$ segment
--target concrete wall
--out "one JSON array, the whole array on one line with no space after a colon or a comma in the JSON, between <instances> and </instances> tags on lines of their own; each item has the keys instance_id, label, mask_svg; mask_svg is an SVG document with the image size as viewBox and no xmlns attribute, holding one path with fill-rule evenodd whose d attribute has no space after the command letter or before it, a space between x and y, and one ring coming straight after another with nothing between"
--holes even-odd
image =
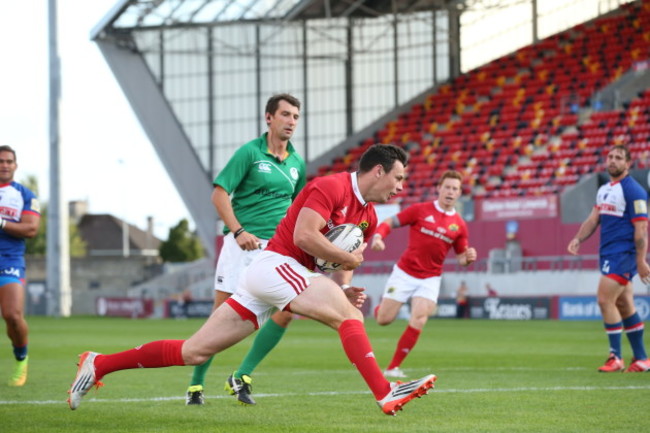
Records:
<instances>
[{"instance_id":1,"label":"concrete wall","mask_svg":"<svg viewBox=\"0 0 650 433\"><path fill-rule=\"evenodd\" d=\"M152 277L160 272L160 265L151 265L151 257L141 257L133 256L128 258L118 257L96 257L76 258L71 260L70 267L72 295L72 314L95 314L95 306L96 298L101 296L116 297L126 296L129 289L133 286ZM45 258L28 258L27 263L26 276L27 284L46 281L46 267Z\"/></svg>"}]
</instances>

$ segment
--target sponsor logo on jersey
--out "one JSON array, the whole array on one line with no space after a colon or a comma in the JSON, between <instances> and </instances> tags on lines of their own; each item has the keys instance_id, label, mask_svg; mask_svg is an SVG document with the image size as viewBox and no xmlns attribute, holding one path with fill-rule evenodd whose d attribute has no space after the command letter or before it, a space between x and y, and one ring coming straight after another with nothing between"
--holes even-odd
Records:
<instances>
[{"instance_id":1,"label":"sponsor logo on jersey","mask_svg":"<svg viewBox=\"0 0 650 433\"><path fill-rule=\"evenodd\" d=\"M10 207L3 206L1 207L0 208L0 215L6 219L10 219L15 221L19 221L19 217L18 210L14 208Z\"/></svg>"},{"instance_id":2,"label":"sponsor logo on jersey","mask_svg":"<svg viewBox=\"0 0 650 433\"><path fill-rule=\"evenodd\" d=\"M299 176L298 170L294 167L291 167L290 170L290 175L293 180L297 180Z\"/></svg>"},{"instance_id":3,"label":"sponsor logo on jersey","mask_svg":"<svg viewBox=\"0 0 650 433\"><path fill-rule=\"evenodd\" d=\"M636 214L643 214L647 213L647 204L645 200L636 200L633 202L634 206L634 210Z\"/></svg>"},{"instance_id":4,"label":"sponsor logo on jersey","mask_svg":"<svg viewBox=\"0 0 650 433\"><path fill-rule=\"evenodd\" d=\"M341 211L341 213L345 216L347 216L348 207L346 205Z\"/></svg>"},{"instance_id":5,"label":"sponsor logo on jersey","mask_svg":"<svg viewBox=\"0 0 650 433\"><path fill-rule=\"evenodd\" d=\"M275 198L278 199L290 199L291 197L289 194L272 191L270 191L266 189L258 189L254 191L254 194L262 195L262 196Z\"/></svg>"},{"instance_id":6,"label":"sponsor logo on jersey","mask_svg":"<svg viewBox=\"0 0 650 433\"><path fill-rule=\"evenodd\" d=\"M41 212L40 207L40 203L38 199L36 198L32 198L31 201L31 206L30 206L32 210L39 213Z\"/></svg>"},{"instance_id":7,"label":"sponsor logo on jersey","mask_svg":"<svg viewBox=\"0 0 650 433\"><path fill-rule=\"evenodd\" d=\"M601 213L615 213L616 211L617 210L615 205L606 203L602 203L598 205L598 209L599 209Z\"/></svg>"},{"instance_id":8,"label":"sponsor logo on jersey","mask_svg":"<svg viewBox=\"0 0 650 433\"><path fill-rule=\"evenodd\" d=\"M429 235L442 240L443 241L450 244L453 243L453 240L447 236L443 234L421 227L420 230L421 233Z\"/></svg>"},{"instance_id":9,"label":"sponsor logo on jersey","mask_svg":"<svg viewBox=\"0 0 650 433\"><path fill-rule=\"evenodd\" d=\"M267 173L271 173L271 164L270 164L266 162L262 162L258 164L258 171L261 172Z\"/></svg>"},{"instance_id":10,"label":"sponsor logo on jersey","mask_svg":"<svg viewBox=\"0 0 650 433\"><path fill-rule=\"evenodd\" d=\"M425 221L433 223L435 223L435 217L434 219L433 215L431 215L427 216L424 220Z\"/></svg>"}]
</instances>

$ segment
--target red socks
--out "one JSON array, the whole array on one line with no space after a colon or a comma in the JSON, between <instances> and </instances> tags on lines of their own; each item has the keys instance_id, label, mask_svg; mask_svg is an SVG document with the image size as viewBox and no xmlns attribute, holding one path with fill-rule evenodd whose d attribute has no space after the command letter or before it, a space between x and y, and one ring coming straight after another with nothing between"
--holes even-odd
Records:
<instances>
[{"instance_id":1,"label":"red socks","mask_svg":"<svg viewBox=\"0 0 650 433\"><path fill-rule=\"evenodd\" d=\"M139 368L156 368L172 366L181 366L185 365L182 356L182 346L185 340L161 340L148 343L126 351L108 355L98 355L95 359L96 378L99 380L105 375L112 372L121 370Z\"/></svg>"},{"instance_id":2,"label":"red socks","mask_svg":"<svg viewBox=\"0 0 650 433\"><path fill-rule=\"evenodd\" d=\"M376 400L380 400L387 395L390 390L390 384L384 377L378 365L374 354L366 333L363 323L358 320L346 320L341 325L338 330L339 335L342 342L343 348L352 364L356 367L373 393Z\"/></svg>"},{"instance_id":3,"label":"red socks","mask_svg":"<svg viewBox=\"0 0 650 433\"><path fill-rule=\"evenodd\" d=\"M393 358L389 364L388 369L399 367L408 354L416 344L421 333L421 330L416 329L408 325L398 342Z\"/></svg>"}]
</instances>

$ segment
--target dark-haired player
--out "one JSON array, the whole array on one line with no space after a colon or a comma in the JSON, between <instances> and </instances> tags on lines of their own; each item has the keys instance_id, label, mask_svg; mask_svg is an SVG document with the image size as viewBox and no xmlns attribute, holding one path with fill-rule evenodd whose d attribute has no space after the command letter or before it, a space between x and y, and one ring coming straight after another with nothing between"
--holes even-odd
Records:
<instances>
[{"instance_id":1,"label":"dark-haired player","mask_svg":"<svg viewBox=\"0 0 650 433\"><path fill-rule=\"evenodd\" d=\"M646 259L648 244L648 214L647 207L648 195L638 182L629 176L631 157L629 150L625 146L618 145L611 148L606 159L606 167L611 181L601 186L597 192L596 203L589 216L583 223L575 236L568 245L568 251L577 256L581 244L593 234L600 224L601 228L599 254L601 275L597 292L598 302L604 321L604 326L609 342L609 356L604 365L599 368L599 372L617 372L625 369L621 348L621 333L625 332L631 345L634 357L626 372L644 372L650 370L650 366L643 342L644 324L634 306L632 278L638 273L641 279L646 285L650 283L650 268Z\"/></svg>"},{"instance_id":2,"label":"dark-haired player","mask_svg":"<svg viewBox=\"0 0 650 433\"><path fill-rule=\"evenodd\" d=\"M7 327L7 334L12 343L14 356L16 361L13 373L8 382L8 386L23 386L27 380L28 360L28 326L24 317L25 251L25 238L34 237L37 233L40 221L40 206L35 194L27 188L13 180L17 165L15 151L9 146L3 144L0 148L0 310Z\"/></svg>"},{"instance_id":3,"label":"dark-haired player","mask_svg":"<svg viewBox=\"0 0 650 433\"><path fill-rule=\"evenodd\" d=\"M78 407L83 396L106 374L123 369L163 367L177 365L199 365L215 354L237 343L253 332L276 310L291 311L319 321L337 330L347 356L365 380L383 412L392 415L414 398L425 394L434 384L436 376L429 375L412 382L391 384L384 378L375 358L363 324L363 315L358 308L366 298L362 288L348 287L354 269L362 263L366 242L350 253L336 247L325 238L324 233L336 225L352 223L363 229L366 240L371 236L377 221L373 202L384 203L402 190L408 154L396 146L373 145L361 156L358 171L317 178L306 185L289 208L266 249L255 258L248 268L236 293L217 309L197 332L187 340L165 340L148 343L131 350L110 355L86 352L81 355L78 372L70 390L69 404L72 410ZM341 264L342 271L334 272L332 280L314 272L315 257Z\"/></svg>"},{"instance_id":4,"label":"dark-haired player","mask_svg":"<svg viewBox=\"0 0 650 433\"><path fill-rule=\"evenodd\" d=\"M300 101L292 95L282 93L271 96L267 102L265 110L265 119L268 129L266 133L240 147L215 179L212 201L224 224L224 238L215 273L215 294L213 310L219 307L237 288L240 277L256 255L265 247L292 201L304 186L306 180L304 160L295 150L290 140L297 128L300 116ZM226 388L242 405L256 404L252 396L252 373L255 368L281 339L292 318L291 313L278 311L266 323L257 335L249 351L240 365L226 381ZM200 405L204 403L205 377L212 361L212 357L203 364L195 367L186 394L186 405Z\"/></svg>"}]
</instances>

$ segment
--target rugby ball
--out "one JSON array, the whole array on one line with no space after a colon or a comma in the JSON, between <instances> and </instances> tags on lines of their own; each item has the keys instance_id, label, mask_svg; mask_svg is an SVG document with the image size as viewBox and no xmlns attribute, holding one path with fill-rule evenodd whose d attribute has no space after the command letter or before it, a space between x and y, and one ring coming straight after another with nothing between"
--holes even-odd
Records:
<instances>
[{"instance_id":1,"label":"rugby ball","mask_svg":"<svg viewBox=\"0 0 650 433\"><path fill-rule=\"evenodd\" d=\"M351 223L347 223L335 227L328 231L324 236L337 247L346 251L350 252L358 248L363 241L363 231L357 226ZM332 272L338 270L341 265L336 263L326 261L323 259L315 258L316 265L322 272Z\"/></svg>"}]
</instances>

